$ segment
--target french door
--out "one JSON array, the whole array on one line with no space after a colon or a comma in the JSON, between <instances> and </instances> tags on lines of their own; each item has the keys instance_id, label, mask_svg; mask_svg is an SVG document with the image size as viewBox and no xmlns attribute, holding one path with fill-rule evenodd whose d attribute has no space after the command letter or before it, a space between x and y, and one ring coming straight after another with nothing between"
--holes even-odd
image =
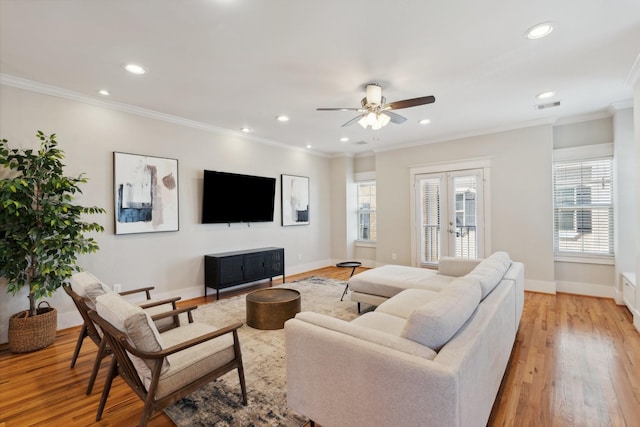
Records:
<instances>
[{"instance_id":1,"label":"french door","mask_svg":"<svg viewBox=\"0 0 640 427\"><path fill-rule=\"evenodd\" d=\"M462 258L477 258L483 256L484 240L484 224L483 169L463 170L415 175L416 226L418 263L422 266L435 266L441 256L452 256Z\"/></svg>"}]
</instances>

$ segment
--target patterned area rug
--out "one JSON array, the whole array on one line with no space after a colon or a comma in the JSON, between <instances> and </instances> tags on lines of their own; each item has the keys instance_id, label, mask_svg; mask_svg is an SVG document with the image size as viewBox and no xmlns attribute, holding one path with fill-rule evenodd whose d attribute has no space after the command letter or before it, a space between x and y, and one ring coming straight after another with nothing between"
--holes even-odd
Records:
<instances>
[{"instance_id":1,"label":"patterned area rug","mask_svg":"<svg viewBox=\"0 0 640 427\"><path fill-rule=\"evenodd\" d=\"M289 409L286 402L285 361L284 330L267 331L251 328L245 323L239 331L249 401L247 406L242 405L237 371L233 371L187 396L165 410L166 414L179 426L240 426L244 427L271 426L303 426L308 420ZM301 294L302 311L312 311L329 315L346 320L352 320L358 316L357 305L347 297L341 303L340 298L344 289L345 282L320 277L312 277L307 279L278 286L298 290ZM245 300L246 294L219 301L200 307L194 311L194 321L220 326L236 322L246 322Z\"/></svg>"}]
</instances>

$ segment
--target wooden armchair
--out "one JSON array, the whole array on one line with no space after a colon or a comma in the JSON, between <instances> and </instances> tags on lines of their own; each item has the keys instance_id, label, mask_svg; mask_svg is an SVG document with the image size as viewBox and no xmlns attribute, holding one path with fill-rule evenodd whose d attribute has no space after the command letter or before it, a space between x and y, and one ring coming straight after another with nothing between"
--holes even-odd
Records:
<instances>
[{"instance_id":1,"label":"wooden armchair","mask_svg":"<svg viewBox=\"0 0 640 427\"><path fill-rule=\"evenodd\" d=\"M88 311L95 308L95 298L109 290L108 286L102 283L90 273L83 272L72 275L71 285L64 285L64 290L72 299L83 320L83 324L79 334L70 367L74 368L84 340L88 337L98 346L98 350L86 394L91 393L102 359L112 353L106 341L102 339L102 333L91 320L88 316ZM177 309L176 303L181 297L152 301L150 293L153 287L147 287L138 289L121 292L120 295L131 295L144 292L146 301L137 305L153 314L157 314ZM179 326L179 319L177 315L167 319L159 321L159 330L164 331Z\"/></svg>"},{"instance_id":2,"label":"wooden armchair","mask_svg":"<svg viewBox=\"0 0 640 427\"><path fill-rule=\"evenodd\" d=\"M195 306L153 316L157 319L183 313L188 313L189 324L159 334L152 319L139 308L112 292L97 298L96 311L89 311L89 318L101 328L113 353L112 360L95 420L101 419L113 379L119 375L145 403L139 426L145 426L152 414L170 405L195 390L228 372L238 369L243 404L247 405L247 397L240 345L237 331L243 323L237 323L221 328L194 322L191 313Z\"/></svg>"}]
</instances>

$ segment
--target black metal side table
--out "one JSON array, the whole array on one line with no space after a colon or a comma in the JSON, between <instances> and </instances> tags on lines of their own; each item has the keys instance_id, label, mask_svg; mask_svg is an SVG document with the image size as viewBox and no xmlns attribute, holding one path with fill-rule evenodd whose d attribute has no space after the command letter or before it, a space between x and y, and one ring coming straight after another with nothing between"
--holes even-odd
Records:
<instances>
[{"instance_id":1,"label":"black metal side table","mask_svg":"<svg viewBox=\"0 0 640 427\"><path fill-rule=\"evenodd\" d=\"M336 267L345 268L352 268L352 271L350 277L352 277L354 273L356 268L362 266L361 262L353 261L348 261L344 262L336 263ZM340 301L343 301L343 299L347 292L348 288L348 282L347 285L346 285Z\"/></svg>"}]
</instances>

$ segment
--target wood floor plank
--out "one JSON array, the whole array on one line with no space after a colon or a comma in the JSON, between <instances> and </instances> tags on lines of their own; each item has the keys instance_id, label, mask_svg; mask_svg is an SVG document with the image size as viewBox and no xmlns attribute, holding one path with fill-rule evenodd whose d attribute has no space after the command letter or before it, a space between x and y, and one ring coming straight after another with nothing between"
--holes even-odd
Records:
<instances>
[{"instance_id":1,"label":"wood floor plank","mask_svg":"<svg viewBox=\"0 0 640 427\"><path fill-rule=\"evenodd\" d=\"M564 294L553 295L526 293L524 312L511 356L488 425L492 426L571 426L584 427L589 426L638 427L640 418L640 336L632 324L632 317L626 307L616 305L612 300ZM0 348L0 427L65 425L70 426L128 426L137 424L143 404L120 378L115 379L102 420L95 423L95 414L106 375L108 359L104 360L92 395L86 397L85 392L97 347L87 339L74 369L68 367L80 327L58 331L55 344L38 352L18 355L9 353L6 346ZM328 267L299 275L287 277L287 282L314 275L347 280L351 270ZM155 427L173 426L171 420L160 412L148 425ZM213 303L216 296L182 302L181 306ZM244 293L269 284L222 293L223 298Z\"/></svg>"}]
</instances>

